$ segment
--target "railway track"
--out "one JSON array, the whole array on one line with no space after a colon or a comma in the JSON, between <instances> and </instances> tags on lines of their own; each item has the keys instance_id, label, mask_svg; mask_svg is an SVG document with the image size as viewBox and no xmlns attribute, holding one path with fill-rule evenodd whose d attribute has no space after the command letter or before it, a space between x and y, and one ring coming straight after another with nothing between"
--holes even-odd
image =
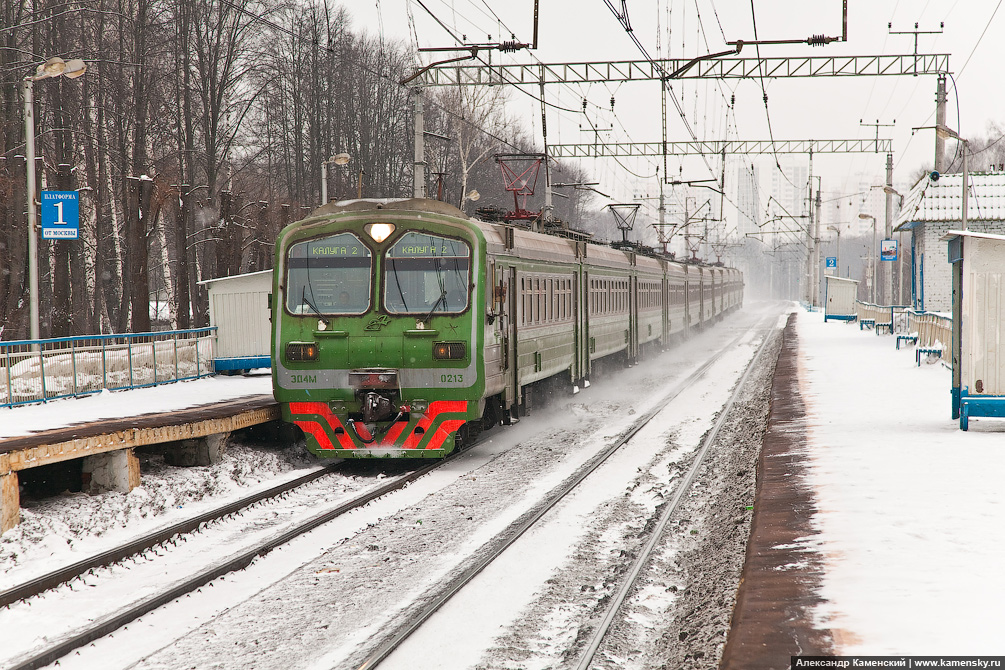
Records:
<instances>
[{"instance_id":1,"label":"railway track","mask_svg":"<svg viewBox=\"0 0 1005 670\"><path fill-rule=\"evenodd\" d=\"M713 365L734 348L746 335L745 331L711 357L700 367L666 394L659 402L624 431L609 445L548 493L535 507L525 513L481 548L473 559L451 579L421 599L422 604L403 616L404 623L382 637L378 643L354 655L351 667L361 670L376 668L417 631L440 609L582 483L671 403L706 374ZM578 668L588 667L608 630L615 621L619 610L681 501L694 482L709 448L713 444L745 382L758 363L769 339L763 322L753 329L764 332L763 340L721 411L718 419L705 438L692 464L669 505L665 506L654 531L604 617L602 624L596 628Z\"/></svg>"},{"instance_id":2,"label":"railway track","mask_svg":"<svg viewBox=\"0 0 1005 670\"><path fill-rule=\"evenodd\" d=\"M217 578L248 566L256 559L334 519L404 487L452 459L447 459L433 462L358 495L334 508L297 523L282 533L261 541L231 557L154 594L147 597L127 608L100 619L44 649L13 660L8 670L32 670L45 666L75 650L114 631L165 604L194 591ZM282 496L299 487L330 474L339 464L334 463L298 479L245 498L189 520L7 590L0 594L6 605L30 598L46 590L67 582L95 568L111 565L144 552L182 534L194 531L203 524L220 519L265 500Z\"/></svg>"},{"instance_id":3,"label":"railway track","mask_svg":"<svg viewBox=\"0 0 1005 670\"><path fill-rule=\"evenodd\" d=\"M651 558L670 521L679 509L684 496L691 491L711 447L718 440L719 435L729 416L730 411L743 390L748 379L759 362L769 340L766 336L722 409L714 425L706 435L698 452L686 474L677 487L669 503L663 509L649 538L608 607L600 623L594 630L584 652L575 666L576 670L588 670L598 650L617 619L618 614L628 596L635 587L644 568Z\"/></svg>"},{"instance_id":4,"label":"railway track","mask_svg":"<svg viewBox=\"0 0 1005 670\"><path fill-rule=\"evenodd\" d=\"M107 567L144 552L185 534L193 532L201 526L224 518L241 510L269 499L278 497L332 473L342 461L326 465L298 478L244 498L136 539L130 542L35 578L0 592L0 607L4 607L19 601L28 599L66 583L92 570Z\"/></svg>"}]
</instances>

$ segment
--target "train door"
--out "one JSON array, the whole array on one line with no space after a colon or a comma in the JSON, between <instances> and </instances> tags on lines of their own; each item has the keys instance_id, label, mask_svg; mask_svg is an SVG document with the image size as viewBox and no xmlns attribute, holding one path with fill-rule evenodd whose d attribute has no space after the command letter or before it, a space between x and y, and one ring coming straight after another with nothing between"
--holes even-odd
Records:
<instances>
[{"instance_id":1,"label":"train door","mask_svg":"<svg viewBox=\"0 0 1005 670\"><path fill-rule=\"evenodd\" d=\"M665 267L660 289L661 291L662 332L661 342L664 347L668 343L671 329L670 314L670 298L672 294L670 288L670 280Z\"/></svg>"},{"instance_id":2,"label":"train door","mask_svg":"<svg viewBox=\"0 0 1005 670\"><path fill-rule=\"evenodd\" d=\"M630 338L628 351L630 360L636 360L639 356L639 340L640 336L639 329L638 294L638 277L632 274L629 278L628 286L629 290L628 302Z\"/></svg>"},{"instance_id":3,"label":"train door","mask_svg":"<svg viewBox=\"0 0 1005 670\"><path fill-rule=\"evenodd\" d=\"M573 361L572 380L575 385L586 375L583 357L583 337L584 329L581 317L581 300L580 296L581 286L581 278L579 273L574 271L571 278L572 286L571 304L570 306L573 325Z\"/></svg>"},{"instance_id":4,"label":"train door","mask_svg":"<svg viewBox=\"0 0 1005 670\"><path fill-rule=\"evenodd\" d=\"M580 376L587 379L591 372L591 337L589 323L591 289L590 285L589 272L584 269L578 277L579 282L577 294L577 314L576 319L579 326L579 335L578 354L580 361Z\"/></svg>"},{"instance_id":5,"label":"train door","mask_svg":"<svg viewBox=\"0 0 1005 670\"><path fill-rule=\"evenodd\" d=\"M503 341L502 364L505 382L504 395L506 409L520 402L517 374L517 326L518 322L516 268L499 266L496 270L496 285L501 293L500 297Z\"/></svg>"},{"instance_id":6,"label":"train door","mask_svg":"<svg viewBox=\"0 0 1005 670\"><path fill-rule=\"evenodd\" d=\"M692 274L689 266L684 266L683 289L682 302L684 310L683 315L683 330L686 335L690 328L691 320L691 304L692 300L691 291Z\"/></svg>"}]
</instances>

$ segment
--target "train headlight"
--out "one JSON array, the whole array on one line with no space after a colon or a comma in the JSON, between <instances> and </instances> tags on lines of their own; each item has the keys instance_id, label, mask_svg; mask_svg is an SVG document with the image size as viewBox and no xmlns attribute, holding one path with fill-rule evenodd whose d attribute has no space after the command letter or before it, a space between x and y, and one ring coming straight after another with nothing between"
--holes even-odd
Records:
<instances>
[{"instance_id":1,"label":"train headlight","mask_svg":"<svg viewBox=\"0 0 1005 670\"><path fill-rule=\"evenodd\" d=\"M395 228L394 224L384 223L373 223L365 227L365 230L372 239L379 244L385 240L394 232Z\"/></svg>"},{"instance_id":2,"label":"train headlight","mask_svg":"<svg viewBox=\"0 0 1005 670\"><path fill-rule=\"evenodd\" d=\"M464 342L434 342L432 354L434 359L441 360L457 360L465 358L466 354L466 346Z\"/></svg>"},{"instance_id":3,"label":"train headlight","mask_svg":"<svg viewBox=\"0 0 1005 670\"><path fill-rule=\"evenodd\" d=\"M306 343L304 342L292 342L287 344L286 351L286 356L287 360L295 362L306 361L314 361L319 359L319 352L317 344L313 342Z\"/></svg>"}]
</instances>

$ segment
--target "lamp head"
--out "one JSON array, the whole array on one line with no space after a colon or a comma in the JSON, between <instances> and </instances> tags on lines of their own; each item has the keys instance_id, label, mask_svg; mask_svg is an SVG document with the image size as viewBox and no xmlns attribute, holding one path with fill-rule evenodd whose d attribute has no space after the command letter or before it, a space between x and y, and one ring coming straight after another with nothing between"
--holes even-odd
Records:
<instances>
[{"instance_id":1,"label":"lamp head","mask_svg":"<svg viewBox=\"0 0 1005 670\"><path fill-rule=\"evenodd\" d=\"M331 162L337 165L345 165L349 163L351 159L350 155L347 153L339 153L332 157Z\"/></svg>"},{"instance_id":2,"label":"lamp head","mask_svg":"<svg viewBox=\"0 0 1005 670\"><path fill-rule=\"evenodd\" d=\"M57 56L49 59L44 63L38 66L34 79L38 80L51 77L58 77L63 73L67 66L64 60Z\"/></svg>"},{"instance_id":3,"label":"lamp head","mask_svg":"<svg viewBox=\"0 0 1005 670\"><path fill-rule=\"evenodd\" d=\"M82 59L76 58L70 60L65 63L65 68L62 73L65 78L74 79L80 77L86 72L87 66L85 62Z\"/></svg>"}]
</instances>

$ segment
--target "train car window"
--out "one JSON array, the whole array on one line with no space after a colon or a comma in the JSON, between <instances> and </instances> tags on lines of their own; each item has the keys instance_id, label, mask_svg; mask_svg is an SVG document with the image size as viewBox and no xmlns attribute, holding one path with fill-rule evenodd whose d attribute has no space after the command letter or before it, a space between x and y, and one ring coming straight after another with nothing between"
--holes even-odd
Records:
<instances>
[{"instance_id":1,"label":"train car window","mask_svg":"<svg viewBox=\"0 0 1005 670\"><path fill-rule=\"evenodd\" d=\"M470 248L464 241L446 238L426 233L408 232L396 241L385 253L383 288L385 309L390 313L431 315L435 313L461 313L469 307Z\"/></svg>"},{"instance_id":2,"label":"train car window","mask_svg":"<svg viewBox=\"0 0 1005 670\"><path fill-rule=\"evenodd\" d=\"M570 284L569 280L563 280L562 285L561 308L561 317L564 321L569 318L569 304Z\"/></svg>"},{"instance_id":3,"label":"train car window","mask_svg":"<svg viewBox=\"0 0 1005 670\"><path fill-rule=\"evenodd\" d=\"M545 323L547 316L547 279L538 279L537 305L538 309L537 314L537 319L538 323Z\"/></svg>"},{"instance_id":4,"label":"train car window","mask_svg":"<svg viewBox=\"0 0 1005 670\"><path fill-rule=\"evenodd\" d=\"M529 306L528 283L526 278L521 278L521 325L526 325L529 312Z\"/></svg>"},{"instance_id":5,"label":"train car window","mask_svg":"<svg viewBox=\"0 0 1005 670\"><path fill-rule=\"evenodd\" d=\"M559 280L558 310L558 320L565 320L566 316L566 286L567 280Z\"/></svg>"},{"instance_id":6,"label":"train car window","mask_svg":"<svg viewBox=\"0 0 1005 670\"><path fill-rule=\"evenodd\" d=\"M293 314L317 314L321 315L362 314L370 309L372 265L371 251L361 240L351 233L341 233L334 235L298 242L290 246L287 257L286 294L286 309Z\"/></svg>"},{"instance_id":7,"label":"train car window","mask_svg":"<svg viewBox=\"0 0 1005 670\"><path fill-rule=\"evenodd\" d=\"M560 280L556 279L550 279L549 286L551 293L549 303L550 301L551 308L550 319L554 322L560 318L560 308L559 304L560 296Z\"/></svg>"}]
</instances>

